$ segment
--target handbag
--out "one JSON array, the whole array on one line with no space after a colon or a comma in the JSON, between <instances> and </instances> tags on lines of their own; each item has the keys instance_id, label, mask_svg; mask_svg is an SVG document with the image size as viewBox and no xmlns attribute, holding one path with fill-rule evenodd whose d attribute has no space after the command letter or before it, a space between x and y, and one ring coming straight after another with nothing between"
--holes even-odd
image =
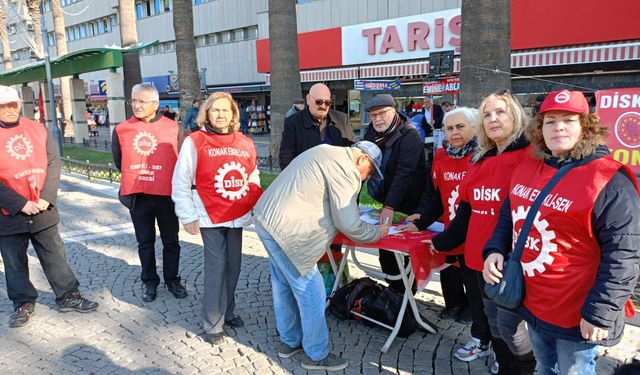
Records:
<instances>
[{"instance_id":1,"label":"handbag","mask_svg":"<svg viewBox=\"0 0 640 375\"><path fill-rule=\"evenodd\" d=\"M508 309L514 309L521 305L524 298L525 291L523 270L520 261L525 244L534 219L544 199L564 174L574 167L583 163L570 163L566 164L560 168L537 196L528 212L514 248L511 254L507 260L503 265L503 276L499 283L493 284L485 283L484 290L487 297L491 299L497 304Z\"/></svg>"}]
</instances>

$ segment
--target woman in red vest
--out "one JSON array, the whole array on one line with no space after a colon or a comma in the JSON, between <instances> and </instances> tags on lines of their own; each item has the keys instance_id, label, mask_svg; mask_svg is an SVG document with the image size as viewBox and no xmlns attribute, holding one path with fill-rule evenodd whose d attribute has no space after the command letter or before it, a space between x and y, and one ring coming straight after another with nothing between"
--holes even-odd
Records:
<instances>
[{"instance_id":1,"label":"woman in red vest","mask_svg":"<svg viewBox=\"0 0 640 375\"><path fill-rule=\"evenodd\" d=\"M484 281L482 277L483 262L481 250L495 228L502 203L506 197L511 175L515 167L531 157L531 150L523 133L528 120L522 107L514 96L505 90L487 95L479 105L480 119L477 128L478 148L459 188L460 201L455 217L445 231L426 243L432 253L439 251L452 251L464 243L464 257L466 265L475 275L478 288L466 291L470 295L474 294L478 301L482 295L484 310L490 327L492 344L499 368L494 365L493 371L506 374L532 374L535 363L525 324L521 317L515 312L500 308L494 303L483 295ZM474 337L464 346L456 350L454 356L461 361L468 361L491 354L489 342Z\"/></svg>"},{"instance_id":2,"label":"woman in red vest","mask_svg":"<svg viewBox=\"0 0 640 375\"><path fill-rule=\"evenodd\" d=\"M595 374L595 359L598 345L612 346L619 342L623 334L625 305L635 286L640 256L640 200L635 176L630 169L609 157L609 151L604 142L609 129L602 125L597 115L589 112L588 104L582 92L562 90L550 93L541 105L540 111L527 130L527 137L536 148L536 158L525 161L514 171L507 199L500 214L500 221L492 238L485 246L484 279L492 285L500 280L504 257L517 239L511 234L519 231L535 197L560 167L569 163L575 165L559 181L544 199L533 222L521 257L525 286L525 299L519 311L527 321L540 375L559 374Z\"/></svg>"},{"instance_id":3,"label":"woman in red vest","mask_svg":"<svg viewBox=\"0 0 640 375\"><path fill-rule=\"evenodd\" d=\"M424 230L441 216L446 230L455 216L459 201L459 186L465 175L472 156L478 145L475 130L478 119L478 110L466 107L461 107L445 113L443 121L446 140L444 148L438 148L435 155L431 175L434 187L434 193L423 194L420 204L413 215L407 217L406 221L413 222L400 227L405 230L411 231ZM464 323L468 323L469 315L472 320L471 333L473 337L489 343L491 335L486 317L482 310L481 294L475 293L465 296L464 284L467 290L478 289L477 282L473 271L466 267L464 260L464 245L457 248L447 253L446 262L452 265L440 271L440 280L445 304L445 308L440 315L443 319L455 319Z\"/></svg>"},{"instance_id":4,"label":"woman in red vest","mask_svg":"<svg viewBox=\"0 0 640 375\"><path fill-rule=\"evenodd\" d=\"M242 228L251 223L250 212L262 192L259 183L256 152L253 141L239 132L239 110L231 95L223 92L216 92L209 96L200 109L196 121L202 128L186 137L181 149L174 173L172 196L178 218L190 234L202 233L204 252L204 271L203 324L205 332L203 339L213 345L221 343L224 335L223 326L240 327L244 325L242 319L234 314L235 304L235 290L241 268Z\"/></svg>"}]
</instances>

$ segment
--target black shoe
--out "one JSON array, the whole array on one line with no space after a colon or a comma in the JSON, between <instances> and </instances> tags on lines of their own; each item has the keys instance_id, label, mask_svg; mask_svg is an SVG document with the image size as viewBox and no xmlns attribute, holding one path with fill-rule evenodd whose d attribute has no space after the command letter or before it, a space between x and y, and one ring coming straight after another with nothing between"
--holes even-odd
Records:
<instances>
[{"instance_id":1,"label":"black shoe","mask_svg":"<svg viewBox=\"0 0 640 375\"><path fill-rule=\"evenodd\" d=\"M454 319L461 309L461 307L457 306L454 307L446 308L441 311L440 316L443 319Z\"/></svg>"},{"instance_id":2,"label":"black shoe","mask_svg":"<svg viewBox=\"0 0 640 375\"><path fill-rule=\"evenodd\" d=\"M469 308L463 308L458 311L458 312L455 317L456 321L462 324L470 324L472 323L471 314Z\"/></svg>"},{"instance_id":3,"label":"black shoe","mask_svg":"<svg viewBox=\"0 0 640 375\"><path fill-rule=\"evenodd\" d=\"M236 328L244 327L244 323L242 319L238 316L235 316L234 318L230 320L226 320L224 324L231 327Z\"/></svg>"},{"instance_id":4,"label":"black shoe","mask_svg":"<svg viewBox=\"0 0 640 375\"><path fill-rule=\"evenodd\" d=\"M10 317L8 322L8 326L12 328L20 327L24 326L29 322L30 318L35 312L35 303L31 302L27 302L22 304L16 308L14 312Z\"/></svg>"},{"instance_id":5,"label":"black shoe","mask_svg":"<svg viewBox=\"0 0 640 375\"><path fill-rule=\"evenodd\" d=\"M217 345L222 343L224 339L224 333L222 332L220 333L211 333L213 334L206 333L201 336L202 340L212 345Z\"/></svg>"},{"instance_id":6,"label":"black shoe","mask_svg":"<svg viewBox=\"0 0 640 375\"><path fill-rule=\"evenodd\" d=\"M186 289L179 281L174 281L176 282L166 283L166 286L169 292L173 294L175 298L186 298L188 295Z\"/></svg>"},{"instance_id":7,"label":"black shoe","mask_svg":"<svg viewBox=\"0 0 640 375\"><path fill-rule=\"evenodd\" d=\"M145 302L151 302L155 300L157 295L157 286L152 284L144 284L143 288L143 292L142 299Z\"/></svg>"},{"instance_id":8,"label":"black shoe","mask_svg":"<svg viewBox=\"0 0 640 375\"><path fill-rule=\"evenodd\" d=\"M81 296L79 292L70 292L62 301L58 303L60 312L70 312L72 311L84 313L89 312L96 310L99 304L96 302L88 300Z\"/></svg>"}]
</instances>

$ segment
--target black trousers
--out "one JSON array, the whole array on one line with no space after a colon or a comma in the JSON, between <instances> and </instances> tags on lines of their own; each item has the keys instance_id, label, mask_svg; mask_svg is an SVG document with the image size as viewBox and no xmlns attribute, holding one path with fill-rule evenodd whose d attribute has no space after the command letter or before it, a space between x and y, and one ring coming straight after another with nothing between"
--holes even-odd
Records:
<instances>
[{"instance_id":1,"label":"black trousers","mask_svg":"<svg viewBox=\"0 0 640 375\"><path fill-rule=\"evenodd\" d=\"M59 234L57 224L36 233L27 233L5 236L0 236L0 251L4 264L8 298L14 303L14 309L24 303L36 301L38 295L37 291L29 279L29 272L27 252L29 241L32 243L43 270L56 296L56 302L60 303L68 292L78 292L79 283L68 263L66 258L64 246Z\"/></svg>"},{"instance_id":2,"label":"black trousers","mask_svg":"<svg viewBox=\"0 0 640 375\"><path fill-rule=\"evenodd\" d=\"M449 309L457 307L461 308L467 305L467 299L466 299L461 267L451 265L440 271L440 279L445 306L445 308ZM447 256L446 262L450 264L455 263L457 260L460 265L464 262L464 255L454 255L452 256Z\"/></svg>"},{"instance_id":3,"label":"black trousers","mask_svg":"<svg viewBox=\"0 0 640 375\"><path fill-rule=\"evenodd\" d=\"M179 266L180 249L178 233L179 229L179 223L174 210L174 204L170 197L144 194L137 194L133 208L130 211L138 244L138 251L142 269L141 276L142 283L159 285L160 280L156 270L155 243L156 238L155 223L157 221L163 246L163 275L165 283L180 281L178 274Z\"/></svg>"},{"instance_id":4,"label":"black trousers","mask_svg":"<svg viewBox=\"0 0 640 375\"><path fill-rule=\"evenodd\" d=\"M471 335L477 339L481 340L482 344L486 344L490 342L492 337L488 319L485 313L484 308L483 296L484 292L484 281L481 272L468 268L464 262L461 263L461 268L463 280L467 293L467 301L471 314L472 321L471 330Z\"/></svg>"}]
</instances>

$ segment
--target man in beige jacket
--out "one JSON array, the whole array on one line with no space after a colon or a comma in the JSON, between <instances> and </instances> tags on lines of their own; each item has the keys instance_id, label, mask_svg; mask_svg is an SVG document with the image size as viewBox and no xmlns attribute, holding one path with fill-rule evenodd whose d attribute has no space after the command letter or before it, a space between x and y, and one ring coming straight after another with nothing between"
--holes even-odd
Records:
<instances>
[{"instance_id":1,"label":"man in beige jacket","mask_svg":"<svg viewBox=\"0 0 640 375\"><path fill-rule=\"evenodd\" d=\"M282 341L278 354L282 358L289 358L304 349L305 355L301 367L310 370L338 371L347 367L348 361L329 353L329 336L324 310L326 296L323 280L315 264L326 251L337 233L341 232L356 242L373 243L388 234L388 226L376 227L360 220L357 199L362 182L375 173L380 174L381 152L373 142L361 141L350 147L319 145L300 154L276 179L264 193L253 210L257 232L267 251L269 257L276 324Z\"/></svg>"}]
</instances>

